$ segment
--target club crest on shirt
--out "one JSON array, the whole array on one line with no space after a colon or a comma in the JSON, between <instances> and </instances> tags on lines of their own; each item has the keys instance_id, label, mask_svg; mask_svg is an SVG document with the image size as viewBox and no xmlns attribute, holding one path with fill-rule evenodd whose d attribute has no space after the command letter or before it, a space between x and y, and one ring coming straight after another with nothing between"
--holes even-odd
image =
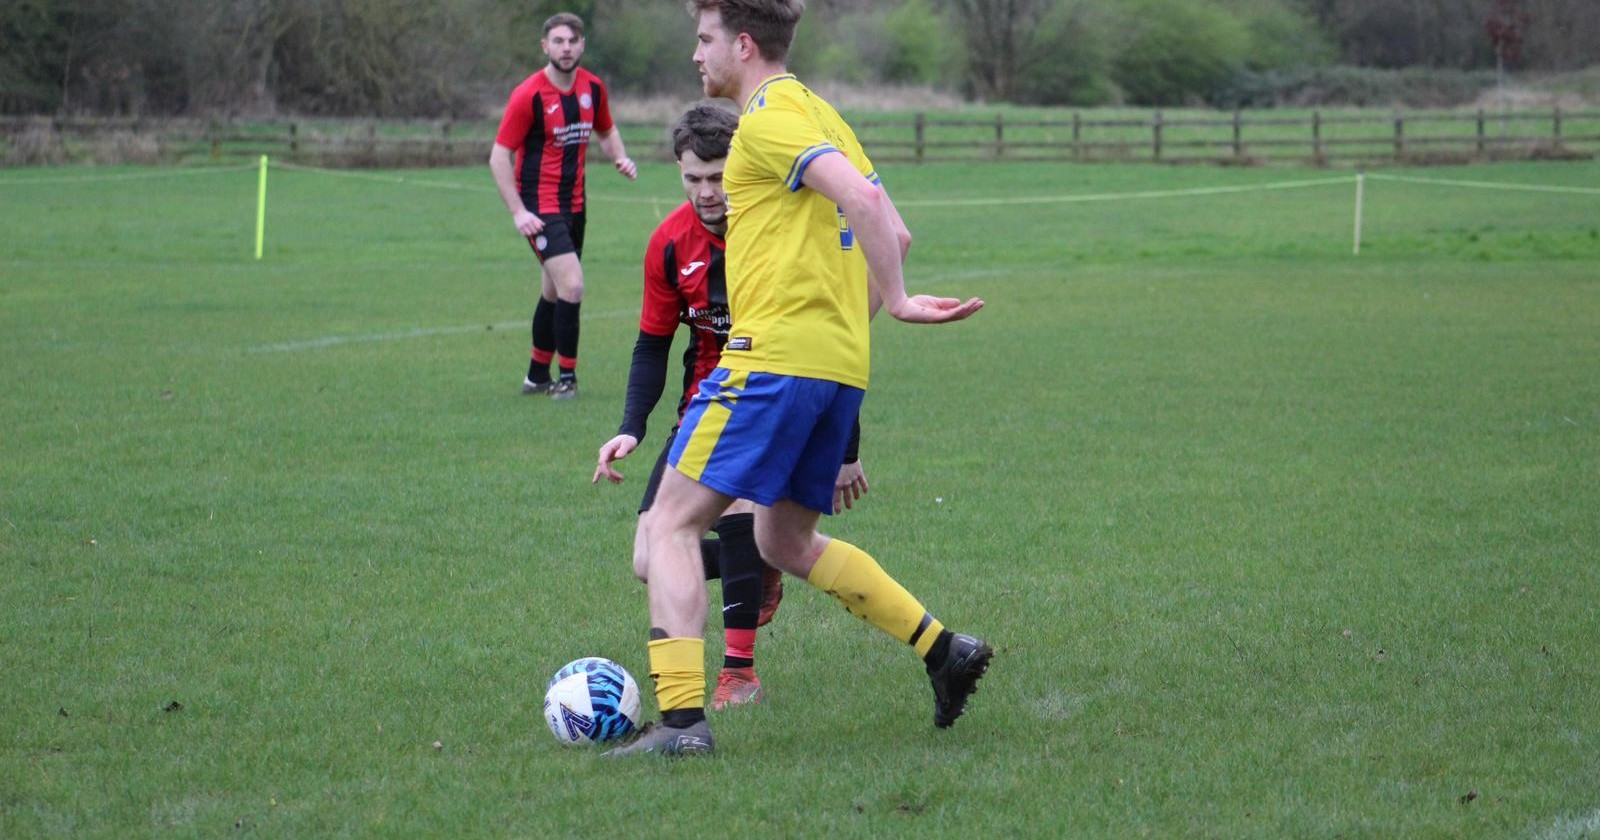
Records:
<instances>
[{"instance_id":1,"label":"club crest on shirt","mask_svg":"<svg viewBox=\"0 0 1600 840\"><path fill-rule=\"evenodd\" d=\"M584 93L579 96L579 103L581 108L586 109L591 108L593 103L590 94Z\"/></svg>"}]
</instances>

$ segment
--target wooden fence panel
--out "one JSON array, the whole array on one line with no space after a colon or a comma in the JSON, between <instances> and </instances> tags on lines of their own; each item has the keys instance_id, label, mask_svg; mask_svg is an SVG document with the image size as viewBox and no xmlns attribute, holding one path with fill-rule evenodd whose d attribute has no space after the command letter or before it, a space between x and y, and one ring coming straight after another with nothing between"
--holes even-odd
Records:
<instances>
[{"instance_id":1,"label":"wooden fence panel","mask_svg":"<svg viewBox=\"0 0 1600 840\"><path fill-rule=\"evenodd\" d=\"M881 162L1056 160L1067 162L1121 161L1323 165L1335 163L1423 163L1527 157L1591 157L1600 152L1600 111L1567 111L1557 108L1541 111L1336 113L1317 110L1303 116L1270 112L1188 115L1154 111L1146 118L1075 112L1058 120L1004 115L972 119L918 113L908 118L855 120L856 131ZM264 154L302 163L341 166L430 166L478 164L487 159L495 127L491 122L334 120L297 120L278 123L254 123L178 120L0 117L0 161L26 164L31 149L54 148L63 155L129 136L149 137L175 163L201 161L237 161ZM651 123L621 123L624 133L641 155L670 161L665 126Z\"/></svg>"}]
</instances>

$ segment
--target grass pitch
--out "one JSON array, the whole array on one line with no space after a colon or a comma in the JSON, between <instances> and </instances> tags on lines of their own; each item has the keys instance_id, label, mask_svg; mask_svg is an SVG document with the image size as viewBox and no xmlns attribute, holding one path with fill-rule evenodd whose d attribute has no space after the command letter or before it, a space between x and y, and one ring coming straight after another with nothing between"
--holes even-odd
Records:
<instances>
[{"instance_id":1,"label":"grass pitch","mask_svg":"<svg viewBox=\"0 0 1600 840\"><path fill-rule=\"evenodd\" d=\"M251 261L256 176L244 170L101 182L137 169L0 172L0 697L0 836L530 836L1587 837L1600 828L1600 615L1600 197L1485 191L1369 181L1363 255L1352 257L1353 185L1157 200L1021 203L1070 195L1231 186L1328 177L1317 172L1022 165L898 167L884 174L917 238L909 278L915 290L988 299L974 321L942 328L878 323L862 452L873 490L862 508L824 525L871 551L951 626L987 637L1000 653L964 719L950 732L932 729L930 694L915 657L796 581L757 649L769 702L714 717L719 753L709 761L607 763L550 739L538 709L547 676L577 655L609 655L645 679L645 607L628 567L635 503L671 415L668 395L622 489L588 484L594 453L619 422L647 233L678 197L674 170L654 165L633 185L596 169L587 253L580 399L566 404L520 397L534 269L482 171L272 175L265 261ZM1600 165L1513 164L1418 175L1600 188Z\"/></svg>"}]
</instances>

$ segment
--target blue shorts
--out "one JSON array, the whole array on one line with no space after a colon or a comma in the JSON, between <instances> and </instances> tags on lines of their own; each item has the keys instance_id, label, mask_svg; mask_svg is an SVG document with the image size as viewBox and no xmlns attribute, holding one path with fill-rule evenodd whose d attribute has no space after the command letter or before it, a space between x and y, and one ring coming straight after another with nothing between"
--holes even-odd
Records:
<instances>
[{"instance_id":1,"label":"blue shorts","mask_svg":"<svg viewBox=\"0 0 1600 840\"><path fill-rule=\"evenodd\" d=\"M691 401L669 453L668 463L688 477L725 495L752 500L767 507L785 498L822 513L832 513L834 486L865 391L827 380L730 370L718 367L701 383L698 394Z\"/></svg>"}]
</instances>

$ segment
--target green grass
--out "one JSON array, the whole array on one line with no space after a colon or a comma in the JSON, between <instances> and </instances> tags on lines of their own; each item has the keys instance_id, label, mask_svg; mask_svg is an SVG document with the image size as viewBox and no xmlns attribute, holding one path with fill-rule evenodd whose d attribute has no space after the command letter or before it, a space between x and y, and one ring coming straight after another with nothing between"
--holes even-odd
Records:
<instances>
[{"instance_id":1,"label":"green grass","mask_svg":"<svg viewBox=\"0 0 1600 840\"><path fill-rule=\"evenodd\" d=\"M768 704L715 717L719 753L708 761L612 763L555 744L538 713L547 675L577 655L610 655L644 678L645 602L628 569L634 505L671 411L666 399L622 489L589 485L594 452L619 422L646 236L676 195L672 170L649 165L636 185L594 173L580 400L567 404L519 398L533 270L481 168L398 174L407 184L283 170L273 173L266 261L251 261L255 175L247 170L105 183L27 184L43 177L131 174L108 169L0 172L0 675L0 837L527 836L1581 837L1600 821L1600 666L1594 642L1600 591L1600 198L1368 182L1364 253L1350 256L1352 185L1167 200L967 207L940 201L1214 187L1322 177L1318 172L1018 165L893 167L884 174L914 232L912 287L990 302L972 322L938 329L879 323L863 450L873 493L827 529L867 548L947 622L991 639L1000 652L966 718L950 732L930 727L929 693L915 657L797 582L759 646ZM1425 177L1600 187L1600 165L1563 163L1421 171Z\"/></svg>"}]
</instances>

